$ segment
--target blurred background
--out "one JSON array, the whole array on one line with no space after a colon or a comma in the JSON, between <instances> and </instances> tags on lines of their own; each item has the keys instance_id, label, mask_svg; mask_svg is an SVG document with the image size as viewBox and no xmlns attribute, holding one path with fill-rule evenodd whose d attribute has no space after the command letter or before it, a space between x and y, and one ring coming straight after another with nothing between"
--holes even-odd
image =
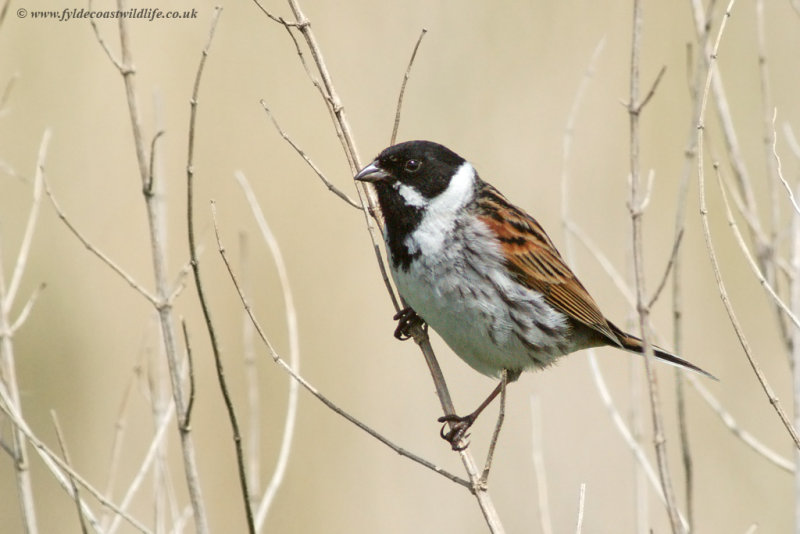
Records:
<instances>
[{"instance_id":1,"label":"blurred background","mask_svg":"<svg viewBox=\"0 0 800 534\"><path fill-rule=\"evenodd\" d=\"M264 99L283 128L340 189L355 196L350 170L323 102L305 73L287 31L249 2L225 2L200 87L195 145L196 217L202 274L223 350L225 371L246 439L255 415L261 431L257 488L263 491L275 465L286 413L288 377L256 342L260 410L248 410L241 304L218 253L208 201L216 201L221 236L236 269L246 276L253 308L280 354L288 358L288 340L279 277L233 172L246 173L283 252L297 307L303 376L339 406L407 449L461 476L461 459L438 437L440 408L427 368L415 345L394 340L393 309L380 277L361 213L331 194L272 126L259 101ZM570 110L598 43L604 42L575 122L569 166L571 215L622 274L631 279L628 101L632 2L320 1L302 2L348 116L364 164L388 144L402 75L421 29L427 28L406 92L398 140L431 139L453 148L518 205L535 215L563 250L566 239L561 216L562 143ZM45 165L47 182L69 219L87 238L149 290L154 284L148 228L123 81L96 39L88 20L35 20L32 11L87 7L67 0L12 1L0 29L0 88L13 80L0 117L0 267L10 280L31 206L37 153L45 129L53 131ZM118 502L138 469L155 432L154 412L171 399L158 322L152 306L72 236L45 197L12 319L39 284L46 284L26 323L12 339L23 414L38 437L58 451L51 410L58 415L74 468L99 489L107 487L116 428L125 427L110 498ZM638 526L634 460L602 404L584 353L576 353L543 373L526 374L509 389L506 419L489 486L507 532L541 532L533 461L531 398L540 404L541 442L554 532L574 531L580 484L586 483L584 532L635 532ZM273 532L487 532L480 510L467 490L395 454L301 390L294 443L286 474L263 530ZM170 280L187 265L186 212L187 138L192 87L214 11L214 3L170 1L159 6L135 0L129 8L196 9L196 19L128 21L140 114L147 144L160 129L155 168L166 202ZM690 91L698 46L689 3L645 2L641 70L643 93L664 65L667 71L641 118L641 169L654 172L653 196L644 218L646 281L651 292L662 275L672 247L678 191L694 119ZM793 478L736 439L693 388L687 387L688 434L693 458L695 523L697 532L789 532L793 524ZM793 445L753 375L722 307L702 236L695 169L690 179L681 273L684 327L682 355L716 375L720 382L703 381L739 425L791 460ZM245 531L233 442L194 285L189 276L175 304L175 320L185 317L193 349L197 389L192 424L202 487L213 531ZM735 7L720 49L720 67L745 162L767 228L775 211L780 250L785 256L790 208L782 193L777 204L770 194L755 5L741 0ZM713 174L707 175L710 221L730 297L763 369L787 410L791 412L791 371L772 305L748 267L729 230ZM783 132L784 124L800 127L797 73L800 17L787 0L764 2L765 47L784 176L795 185L799 167ZM601 367L623 417L638 409L645 424L642 442L653 461L652 434L641 359L610 349L597 352ZM36 511L42 532L79 532L76 507L29 446ZM634 329L631 308L590 252L573 240L576 271L611 320ZM459 412L473 409L496 384L461 363L434 333L433 342ZM676 416L673 368L658 366L671 470L680 507L686 509ZM4 532L22 532L13 460L5 453L0 461L0 523ZM179 511L188 503L175 423L170 424L164 458ZM154 530L158 480L150 471L129 510ZM652 313L662 343L673 346L669 285ZM657 532L669 531L667 515L648 485L644 524ZM716 115L710 107L707 123L709 161L718 158L730 175ZM472 430L472 451L481 462L494 424L495 406ZM118 25L101 19L98 30L114 55L119 56ZM272 14L292 18L287 4L264 0ZM12 425L3 418L1 440L10 443ZM712 1L714 29L725 7ZM240 235L247 235L247 261L241 262ZM92 9L116 9L104 0Z\"/></svg>"}]
</instances>

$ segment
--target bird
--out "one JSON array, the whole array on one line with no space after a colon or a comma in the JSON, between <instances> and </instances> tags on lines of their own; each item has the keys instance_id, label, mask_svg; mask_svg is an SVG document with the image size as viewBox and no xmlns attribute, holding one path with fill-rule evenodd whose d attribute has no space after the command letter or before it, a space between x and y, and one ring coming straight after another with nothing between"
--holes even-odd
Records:
<instances>
[{"instance_id":1,"label":"bird","mask_svg":"<svg viewBox=\"0 0 800 534\"><path fill-rule=\"evenodd\" d=\"M483 409L524 371L546 368L563 356L589 347L610 346L636 353L643 353L643 341L608 320L534 217L511 203L493 186L481 179L473 165L450 149L433 141L415 140L389 146L354 176L355 180L373 185L384 226L383 233L391 274L405 307L393 318L399 321L394 337L407 340L414 325L429 325L455 353L474 370L502 381L469 416L448 415L438 420L444 424L439 434L457 450L466 446L461 440ZM656 359L714 378L710 373L662 348L652 346Z\"/></svg>"}]
</instances>

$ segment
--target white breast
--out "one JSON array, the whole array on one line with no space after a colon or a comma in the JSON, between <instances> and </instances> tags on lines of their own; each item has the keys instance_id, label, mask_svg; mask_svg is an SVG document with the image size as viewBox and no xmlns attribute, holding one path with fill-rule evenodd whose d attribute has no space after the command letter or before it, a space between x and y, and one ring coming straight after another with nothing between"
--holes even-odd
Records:
<instances>
[{"instance_id":1,"label":"white breast","mask_svg":"<svg viewBox=\"0 0 800 534\"><path fill-rule=\"evenodd\" d=\"M498 376L503 369L518 370L546 365L565 352L563 347L567 330L566 317L546 304L541 294L519 284L509 276L504 266L500 246L487 226L462 209L474 196L475 170L466 162L451 181L450 186L429 205L418 227L405 240L410 253L417 253L406 271L392 264L391 269L397 287L406 302L434 329L461 358L478 371L489 376Z\"/></svg>"}]
</instances>

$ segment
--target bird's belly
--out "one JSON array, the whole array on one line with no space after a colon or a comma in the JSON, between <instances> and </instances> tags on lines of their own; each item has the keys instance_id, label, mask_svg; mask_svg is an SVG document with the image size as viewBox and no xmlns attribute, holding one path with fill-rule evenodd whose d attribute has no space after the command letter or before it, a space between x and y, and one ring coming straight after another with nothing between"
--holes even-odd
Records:
<instances>
[{"instance_id":1,"label":"bird's belly","mask_svg":"<svg viewBox=\"0 0 800 534\"><path fill-rule=\"evenodd\" d=\"M429 262L419 259L406 270L392 268L392 273L399 291L405 300L444 340L456 354L477 371L489 376L499 376L503 369L517 371L549 365L559 356L571 351L566 348L569 327L565 316L547 304L542 295L515 282L499 267L479 272L469 261L449 262L445 261Z\"/></svg>"}]
</instances>

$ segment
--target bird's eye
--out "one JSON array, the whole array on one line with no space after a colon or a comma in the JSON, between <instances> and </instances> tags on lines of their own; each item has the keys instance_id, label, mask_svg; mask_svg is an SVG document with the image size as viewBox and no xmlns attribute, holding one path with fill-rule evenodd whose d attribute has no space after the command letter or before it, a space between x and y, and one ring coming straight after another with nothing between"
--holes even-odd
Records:
<instances>
[{"instance_id":1,"label":"bird's eye","mask_svg":"<svg viewBox=\"0 0 800 534\"><path fill-rule=\"evenodd\" d=\"M420 168L422 164L420 160L412 159L405 161L405 170L412 173L416 172Z\"/></svg>"}]
</instances>

